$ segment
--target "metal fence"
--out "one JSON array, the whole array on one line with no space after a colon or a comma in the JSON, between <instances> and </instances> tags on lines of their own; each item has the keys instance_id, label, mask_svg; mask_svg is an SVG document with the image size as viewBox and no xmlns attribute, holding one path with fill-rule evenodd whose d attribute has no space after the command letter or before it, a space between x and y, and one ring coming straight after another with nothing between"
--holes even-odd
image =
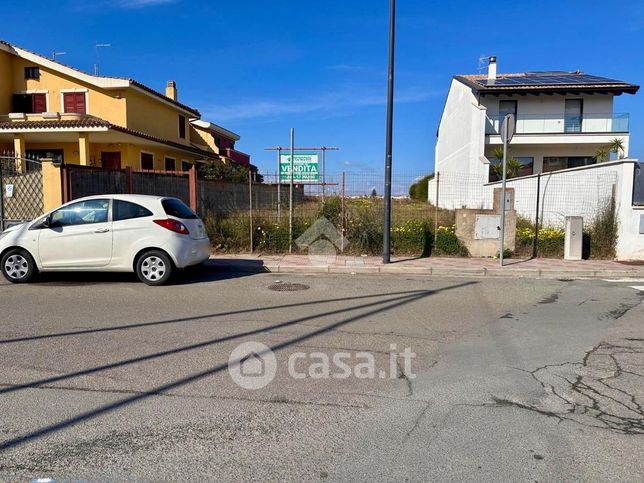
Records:
<instances>
[{"instance_id":1,"label":"metal fence","mask_svg":"<svg viewBox=\"0 0 644 483\"><path fill-rule=\"evenodd\" d=\"M534 223L553 228L563 228L567 216L580 216L590 223L614 202L614 192L618 179L617 171L609 166L594 165L588 169L557 171L507 180L507 187L514 191L514 208L519 216ZM428 185L428 200L436 206L447 209L467 208L472 209L493 209L493 191L502 186L500 181L488 182L487 178L466 173L450 172L438 172Z\"/></svg>"},{"instance_id":2,"label":"metal fence","mask_svg":"<svg viewBox=\"0 0 644 483\"><path fill-rule=\"evenodd\" d=\"M307 253L310 242L307 236L300 238L312 228L319 229L317 222L324 219L326 232L320 237L328 241L341 240L333 250L352 255L382 255L384 175L380 171L349 171L336 173L325 173L325 183L293 184L292 213L290 201L290 185L286 183L279 184L277 174L263 174L263 182L237 186L236 199L246 200L245 210L230 210L226 202L227 193L210 190L210 210L201 205L200 209L215 246L224 250L239 251L257 250L263 252L285 253L289 251ZM392 233L393 253L397 255L420 255L430 250L431 234L437 214L436 210L427 203L426 182L419 182L428 172L407 172L394 173L392 184L393 188L392 217L393 229ZM440 224L450 225L454 223L453 211L439 210L438 215ZM424 189L416 201L409 198L410 187L416 183Z\"/></svg>"},{"instance_id":3,"label":"metal fence","mask_svg":"<svg viewBox=\"0 0 644 483\"><path fill-rule=\"evenodd\" d=\"M36 218L43 213L43 179L41 162L37 158L17 157L10 153L4 153L0 158L0 232L11 225Z\"/></svg>"}]
</instances>

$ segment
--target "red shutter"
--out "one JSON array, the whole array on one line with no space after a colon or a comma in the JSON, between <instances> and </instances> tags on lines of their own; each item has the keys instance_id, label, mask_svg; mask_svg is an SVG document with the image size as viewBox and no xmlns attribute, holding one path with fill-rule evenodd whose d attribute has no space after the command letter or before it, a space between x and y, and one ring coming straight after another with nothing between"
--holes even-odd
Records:
<instances>
[{"instance_id":1,"label":"red shutter","mask_svg":"<svg viewBox=\"0 0 644 483\"><path fill-rule=\"evenodd\" d=\"M32 113L41 113L46 112L47 108L46 98L46 94L32 94Z\"/></svg>"},{"instance_id":2,"label":"red shutter","mask_svg":"<svg viewBox=\"0 0 644 483\"><path fill-rule=\"evenodd\" d=\"M76 93L63 93L64 105L64 111L67 113L73 113L86 114L86 94L83 92Z\"/></svg>"},{"instance_id":3,"label":"red shutter","mask_svg":"<svg viewBox=\"0 0 644 483\"><path fill-rule=\"evenodd\" d=\"M67 113L71 113L75 112L75 98L74 93L65 93L63 94L64 106L64 112Z\"/></svg>"},{"instance_id":4,"label":"red shutter","mask_svg":"<svg viewBox=\"0 0 644 483\"><path fill-rule=\"evenodd\" d=\"M86 97L85 93L76 93L76 113L85 114L86 114Z\"/></svg>"}]
</instances>

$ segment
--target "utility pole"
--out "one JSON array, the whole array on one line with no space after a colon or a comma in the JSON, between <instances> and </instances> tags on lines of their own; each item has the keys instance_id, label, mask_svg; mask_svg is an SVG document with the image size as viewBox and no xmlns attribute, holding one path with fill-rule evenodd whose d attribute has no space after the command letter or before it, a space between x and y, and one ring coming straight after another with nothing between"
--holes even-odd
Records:
<instances>
[{"instance_id":1,"label":"utility pole","mask_svg":"<svg viewBox=\"0 0 644 483\"><path fill-rule=\"evenodd\" d=\"M320 149L322 149L322 168L321 172L322 178L322 201L324 204L325 198L325 190L326 184L325 175L326 153L327 148L324 146Z\"/></svg>"},{"instance_id":2,"label":"utility pole","mask_svg":"<svg viewBox=\"0 0 644 483\"><path fill-rule=\"evenodd\" d=\"M94 76L98 76L100 72L99 66L100 60L99 49L104 48L110 48L112 44L106 43L96 43L95 46L96 59L96 63L94 65Z\"/></svg>"},{"instance_id":3,"label":"utility pole","mask_svg":"<svg viewBox=\"0 0 644 483\"><path fill-rule=\"evenodd\" d=\"M294 171L294 154L295 150L294 139L294 128L291 128L290 151L290 176L289 199L289 253L293 252L292 251L293 225L293 205Z\"/></svg>"},{"instance_id":4,"label":"utility pole","mask_svg":"<svg viewBox=\"0 0 644 483\"><path fill-rule=\"evenodd\" d=\"M386 143L385 172L384 203L384 220L383 243L383 263L387 264L390 263L390 255L391 243L390 239L391 229L391 189L392 167L393 121L394 69L395 33L395 0L390 0L389 50L388 73L387 110Z\"/></svg>"},{"instance_id":5,"label":"utility pole","mask_svg":"<svg viewBox=\"0 0 644 483\"><path fill-rule=\"evenodd\" d=\"M281 184L281 157L282 147L278 145L277 152L277 209L277 218L279 223L281 216L281 188L280 190Z\"/></svg>"}]
</instances>

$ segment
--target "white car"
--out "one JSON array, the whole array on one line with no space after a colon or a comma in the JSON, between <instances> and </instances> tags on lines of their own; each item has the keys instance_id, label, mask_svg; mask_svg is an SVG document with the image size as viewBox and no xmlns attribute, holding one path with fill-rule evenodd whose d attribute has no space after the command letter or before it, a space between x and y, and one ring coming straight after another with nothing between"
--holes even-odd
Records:
<instances>
[{"instance_id":1,"label":"white car","mask_svg":"<svg viewBox=\"0 0 644 483\"><path fill-rule=\"evenodd\" d=\"M210 257L210 244L203 223L193 211L180 200L175 198L140 195L102 195L77 199L58 208L33 221L11 227L0 234L0 260L2 273L12 283L26 283L39 272L68 271L92 271L135 272L141 281L149 285L160 285L167 282L175 270L202 263Z\"/></svg>"}]
</instances>

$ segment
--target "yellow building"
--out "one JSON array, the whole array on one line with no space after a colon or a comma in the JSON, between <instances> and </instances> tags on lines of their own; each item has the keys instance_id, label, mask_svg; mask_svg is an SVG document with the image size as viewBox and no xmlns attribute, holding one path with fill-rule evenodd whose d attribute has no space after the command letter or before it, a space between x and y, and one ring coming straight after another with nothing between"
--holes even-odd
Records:
<instances>
[{"instance_id":1,"label":"yellow building","mask_svg":"<svg viewBox=\"0 0 644 483\"><path fill-rule=\"evenodd\" d=\"M0 151L11 151L18 157L46 157L69 164L115 168L130 167L137 170L187 170L194 164L213 160L243 165L253 168L248 155L234 149L239 136L214 124L200 120L199 111L178 101L176 82L168 81L163 94L133 79L91 75L0 40Z\"/></svg>"}]
</instances>

